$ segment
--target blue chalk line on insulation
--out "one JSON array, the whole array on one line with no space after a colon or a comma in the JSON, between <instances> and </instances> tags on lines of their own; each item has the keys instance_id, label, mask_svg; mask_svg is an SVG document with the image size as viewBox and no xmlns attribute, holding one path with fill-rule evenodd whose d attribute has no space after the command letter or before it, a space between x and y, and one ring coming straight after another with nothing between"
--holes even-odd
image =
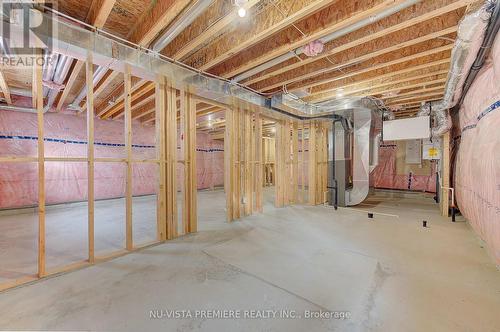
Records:
<instances>
[{"instance_id":1,"label":"blue chalk line on insulation","mask_svg":"<svg viewBox=\"0 0 500 332\"><path fill-rule=\"evenodd\" d=\"M25 140L31 140L38 141L38 136L10 135L0 134L0 139ZM48 138L44 138L44 141L49 142L53 142L67 144L71 144L86 145L89 143L86 141L68 140L64 139ZM102 146L119 147L125 147L125 144L117 143L95 142L94 141L94 145ZM209 149L205 149L197 148L196 151L209 153L214 152L222 152L225 150L221 149L213 148ZM136 145L132 144L132 148L157 148L153 145ZM177 148L180 149L180 147Z\"/></svg>"}]
</instances>

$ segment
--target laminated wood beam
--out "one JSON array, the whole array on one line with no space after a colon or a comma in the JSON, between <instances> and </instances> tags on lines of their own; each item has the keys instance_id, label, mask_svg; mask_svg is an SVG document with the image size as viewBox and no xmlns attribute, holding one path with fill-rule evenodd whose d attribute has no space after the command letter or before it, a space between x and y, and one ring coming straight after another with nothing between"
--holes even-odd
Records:
<instances>
[{"instance_id":1,"label":"laminated wood beam","mask_svg":"<svg viewBox=\"0 0 500 332\"><path fill-rule=\"evenodd\" d=\"M412 38L407 35L403 35L398 38L390 38L379 41L375 40L367 44L353 52L348 51L341 54L336 58L332 60L336 64L328 66L320 63L319 65L314 63L300 68L291 75L276 76L269 82L265 81L261 84L258 84L255 88L260 91L268 91L282 86L312 78L328 73L362 62L415 45L422 43L457 32L457 26L455 25L450 27L446 27L440 30L432 32L416 38Z\"/></svg>"},{"instance_id":2,"label":"laminated wood beam","mask_svg":"<svg viewBox=\"0 0 500 332\"><path fill-rule=\"evenodd\" d=\"M133 202L132 197L132 166L132 134L131 101L132 97L131 80L131 73L129 65L125 65L124 80L124 103L125 111L124 132L125 136L126 162L126 188L125 192L126 204L126 250L133 250L133 237L132 233L133 229L132 224L132 206Z\"/></svg>"},{"instance_id":3,"label":"laminated wood beam","mask_svg":"<svg viewBox=\"0 0 500 332\"><path fill-rule=\"evenodd\" d=\"M0 90L2 91L5 100L8 105L11 105L12 103L11 95L9 87L5 79L5 76L2 70L0 68Z\"/></svg>"},{"instance_id":4,"label":"laminated wood beam","mask_svg":"<svg viewBox=\"0 0 500 332\"><path fill-rule=\"evenodd\" d=\"M88 195L88 260L92 265L95 261L95 238L94 215L95 211L94 182L94 170L95 166L94 161L94 98L93 93L94 89L93 82L93 77L94 73L93 68L93 54L89 51L87 56L86 67L86 71L87 97L88 100L86 117L87 123L87 132L88 140L87 149Z\"/></svg>"},{"instance_id":5,"label":"laminated wood beam","mask_svg":"<svg viewBox=\"0 0 500 332\"><path fill-rule=\"evenodd\" d=\"M43 90L42 82L43 78L42 67L38 65L39 61L35 61L34 70L34 77L33 82L35 86L34 90L38 92L34 97L35 99L35 106L37 110L37 114L38 138L37 142L38 152L38 277L44 277L46 274L46 260L45 215L45 172L44 149L44 127Z\"/></svg>"},{"instance_id":6,"label":"laminated wood beam","mask_svg":"<svg viewBox=\"0 0 500 332\"><path fill-rule=\"evenodd\" d=\"M435 19L442 15L454 15L456 10L464 7L474 0L438 0L436 1L423 1L392 15L370 25L333 40L324 45L324 51L317 56L313 57L300 56L300 60L296 58L290 59L278 66L275 66L245 81L244 84L250 85L270 78L283 73L326 58L376 39L380 38L432 19ZM296 45L292 45L286 44L272 53L267 53L228 72L223 75L225 77L232 77L238 74L263 63L271 59L279 53L280 55L297 48Z\"/></svg>"},{"instance_id":7,"label":"laminated wood beam","mask_svg":"<svg viewBox=\"0 0 500 332\"><path fill-rule=\"evenodd\" d=\"M252 45L261 41L293 23L306 17L312 14L326 6L331 5L331 0L296 0L291 2L269 3L266 9L251 17L246 29L236 29L231 33L223 35L214 42L201 49L185 60L185 63L202 70L206 70L228 59L235 54L243 50ZM282 14L285 12L289 13L285 16Z\"/></svg>"}]
</instances>

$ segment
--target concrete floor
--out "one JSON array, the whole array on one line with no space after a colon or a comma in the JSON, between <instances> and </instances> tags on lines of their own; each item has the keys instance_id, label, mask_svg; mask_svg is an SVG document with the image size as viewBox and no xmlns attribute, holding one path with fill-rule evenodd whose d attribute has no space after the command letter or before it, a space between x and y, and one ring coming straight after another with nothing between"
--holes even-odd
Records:
<instances>
[{"instance_id":1,"label":"concrete floor","mask_svg":"<svg viewBox=\"0 0 500 332\"><path fill-rule=\"evenodd\" d=\"M266 190L265 212L231 224L224 223L224 194L220 191L199 193L199 233L191 235L90 267L19 288L0 293L0 329L75 330L166 330L311 331L335 330L350 331L500 331L500 274L480 242L465 222L452 223L440 217L436 206L428 195L416 194L402 195L383 192L375 195L359 207L335 211L330 207L296 206L276 210L272 205L272 187ZM213 319L196 317L180 319L150 319L150 310L193 310L204 310L292 310L301 317L307 311L348 311L349 319ZM374 219L368 219L366 211L376 212ZM425 218L430 226L424 229L420 223Z\"/></svg>"}]
</instances>

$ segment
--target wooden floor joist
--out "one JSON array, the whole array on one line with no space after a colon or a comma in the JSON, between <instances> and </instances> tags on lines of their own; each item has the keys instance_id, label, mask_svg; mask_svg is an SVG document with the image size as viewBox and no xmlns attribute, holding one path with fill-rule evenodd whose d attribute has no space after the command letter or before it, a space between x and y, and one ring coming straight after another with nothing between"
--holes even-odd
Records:
<instances>
[{"instance_id":1,"label":"wooden floor joist","mask_svg":"<svg viewBox=\"0 0 500 332\"><path fill-rule=\"evenodd\" d=\"M276 88L316 77L322 74L329 73L354 64L365 61L414 45L454 33L457 31L457 26L453 26L431 33L421 36L417 38L409 39L403 42L396 44L360 55L356 57L352 57L350 53L345 55L350 59L346 61L342 61L337 64L327 67L322 66L314 70L303 67L302 69L305 73L298 76L295 75L289 79L275 78L279 83L269 84L265 84L262 86L258 86L259 91L269 91ZM395 43L398 40L394 40ZM378 45L375 42L374 45Z\"/></svg>"},{"instance_id":2,"label":"wooden floor joist","mask_svg":"<svg viewBox=\"0 0 500 332\"><path fill-rule=\"evenodd\" d=\"M422 2L403 10L397 15L393 15L382 20L366 28L351 33L336 39L325 45L325 51L316 57L302 57L301 61L295 61L291 64L279 66L279 68L274 70L269 70L264 74L254 75L256 76L243 82L250 85L270 78L285 72L293 70L305 65L336 54L363 44L370 41L410 27L423 22L454 11L467 5L473 1L461 1L449 0L447 1L434 1ZM226 77L233 77L239 73L257 65L266 59L266 55L242 66L224 75ZM291 50L292 45L285 45L286 49Z\"/></svg>"}]
</instances>

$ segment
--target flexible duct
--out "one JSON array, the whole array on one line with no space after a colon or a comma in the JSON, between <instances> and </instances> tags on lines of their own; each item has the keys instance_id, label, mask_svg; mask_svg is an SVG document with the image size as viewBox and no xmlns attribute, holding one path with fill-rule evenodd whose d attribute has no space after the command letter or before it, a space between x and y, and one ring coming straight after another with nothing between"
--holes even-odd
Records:
<instances>
[{"instance_id":1,"label":"flexible duct","mask_svg":"<svg viewBox=\"0 0 500 332\"><path fill-rule=\"evenodd\" d=\"M482 40L487 27L491 14L493 1L488 1L476 11L465 16L459 26L456 41L452 51L450 68L445 88L443 100L425 103L417 114L417 116L423 116L432 115L434 119L434 125L432 129L432 136L436 137L442 135L450 130L452 123L449 111L458 101L457 95L461 95L461 90L467 74L472 66L470 59L475 58L481 46L470 47L478 38Z\"/></svg>"}]
</instances>

